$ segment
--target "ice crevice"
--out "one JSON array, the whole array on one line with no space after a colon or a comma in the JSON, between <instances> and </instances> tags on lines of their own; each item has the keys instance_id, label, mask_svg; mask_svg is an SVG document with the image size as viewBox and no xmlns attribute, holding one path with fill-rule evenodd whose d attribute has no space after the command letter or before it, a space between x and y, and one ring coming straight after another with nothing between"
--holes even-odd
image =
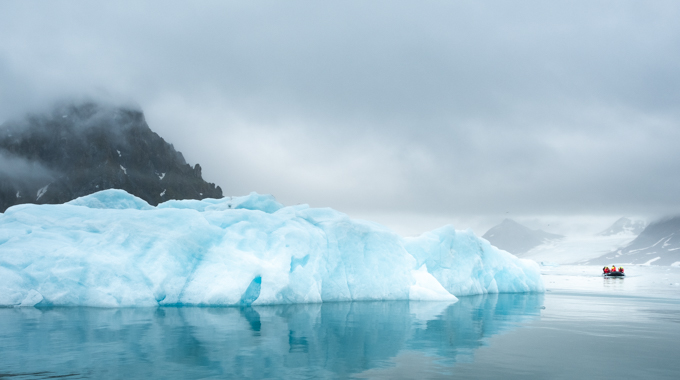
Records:
<instances>
[{"instance_id":1,"label":"ice crevice","mask_svg":"<svg viewBox=\"0 0 680 380\"><path fill-rule=\"evenodd\" d=\"M241 306L250 306L260 295L261 288L262 278L261 276L256 276L251 282L246 290L241 297L239 304Z\"/></svg>"},{"instance_id":2,"label":"ice crevice","mask_svg":"<svg viewBox=\"0 0 680 380\"><path fill-rule=\"evenodd\" d=\"M469 231L459 231L448 225L414 238L404 238L376 223L350 219L346 214L327 208L314 209L306 205L283 206L271 196L253 193L242 197L195 200L171 200L154 207L122 190L109 189L60 205L16 205L0 214L0 300L0 306L87 306L104 307L178 305L241 306L363 300L455 301L456 297L484 293L507 292L540 292L544 290L538 265L495 248Z\"/></svg>"}]
</instances>

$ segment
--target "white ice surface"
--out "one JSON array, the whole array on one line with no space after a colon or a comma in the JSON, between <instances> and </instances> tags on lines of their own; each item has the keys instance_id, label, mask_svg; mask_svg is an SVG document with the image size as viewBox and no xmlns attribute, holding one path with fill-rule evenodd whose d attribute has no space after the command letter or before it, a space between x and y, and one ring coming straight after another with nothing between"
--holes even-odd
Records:
<instances>
[{"instance_id":1,"label":"white ice surface","mask_svg":"<svg viewBox=\"0 0 680 380\"><path fill-rule=\"evenodd\" d=\"M411 287L409 294L409 300L430 300L432 299L457 301L457 298L447 291L437 280L433 275L428 272L426 265L423 265L420 269L413 271L415 283Z\"/></svg>"},{"instance_id":2,"label":"white ice surface","mask_svg":"<svg viewBox=\"0 0 680 380\"><path fill-rule=\"evenodd\" d=\"M42 301L43 299L42 295L38 292L33 289L29 291L27 295L24 299L20 304L19 306L25 307L28 306L34 306Z\"/></svg>"},{"instance_id":3,"label":"white ice surface","mask_svg":"<svg viewBox=\"0 0 680 380\"><path fill-rule=\"evenodd\" d=\"M566 294L582 294L606 296L680 299L680 267L660 266L626 265L625 270L626 276L622 278L616 277L602 277L602 267L598 265L562 265L558 267L540 267L547 292Z\"/></svg>"},{"instance_id":4,"label":"white ice surface","mask_svg":"<svg viewBox=\"0 0 680 380\"><path fill-rule=\"evenodd\" d=\"M0 305L49 305L115 307L122 306L279 304L358 300L438 300L455 301L455 296L494 292L517 292L544 291L538 265L496 249L469 231L459 231L447 226L415 238L405 239L380 224L350 219L347 215L331 209L312 209L305 205L284 207L271 196L253 193L243 197L165 202L155 207L121 190L106 190L60 205L16 205L0 215Z\"/></svg>"}]
</instances>

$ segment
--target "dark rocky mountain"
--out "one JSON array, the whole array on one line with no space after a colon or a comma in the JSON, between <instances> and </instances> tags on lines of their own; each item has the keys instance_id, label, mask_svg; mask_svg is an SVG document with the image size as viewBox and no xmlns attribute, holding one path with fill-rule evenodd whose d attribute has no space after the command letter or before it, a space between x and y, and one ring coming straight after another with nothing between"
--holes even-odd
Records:
<instances>
[{"instance_id":1,"label":"dark rocky mountain","mask_svg":"<svg viewBox=\"0 0 680 380\"><path fill-rule=\"evenodd\" d=\"M498 225L493 227L482 236L496 247L507 251L513 254L518 255L524 254L533 248L545 243L563 238L564 236L550 233L540 230L533 230L510 219L505 219Z\"/></svg>"},{"instance_id":2,"label":"dark rocky mountain","mask_svg":"<svg viewBox=\"0 0 680 380\"><path fill-rule=\"evenodd\" d=\"M664 219L654 222L649 225L630 243L624 247L611 252L590 261L589 264L613 265L630 263L635 264L674 265L680 265L680 216L677 216Z\"/></svg>"},{"instance_id":3,"label":"dark rocky mountain","mask_svg":"<svg viewBox=\"0 0 680 380\"><path fill-rule=\"evenodd\" d=\"M622 234L633 235L639 235L645 228L645 223L640 220L633 220L623 217L619 219L607 229L599 233L598 235L603 236L609 236Z\"/></svg>"},{"instance_id":4,"label":"dark rocky mountain","mask_svg":"<svg viewBox=\"0 0 680 380\"><path fill-rule=\"evenodd\" d=\"M133 108L104 106L96 103L83 103L57 107L48 113L27 116L22 120L7 122L0 126L0 212L4 212L10 206L25 203L52 204L64 202L105 189L115 188L122 189L154 205L169 199L188 199L219 198L223 197L221 188L203 180L200 165L191 166L187 164L182 154L149 128L141 111Z\"/></svg>"}]
</instances>

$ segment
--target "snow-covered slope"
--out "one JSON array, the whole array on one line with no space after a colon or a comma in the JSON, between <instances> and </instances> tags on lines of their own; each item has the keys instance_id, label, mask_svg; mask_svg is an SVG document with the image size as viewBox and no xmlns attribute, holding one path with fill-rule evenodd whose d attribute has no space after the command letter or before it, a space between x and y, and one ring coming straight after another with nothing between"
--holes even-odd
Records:
<instances>
[{"instance_id":1,"label":"snow-covered slope","mask_svg":"<svg viewBox=\"0 0 680 380\"><path fill-rule=\"evenodd\" d=\"M355 300L455 300L455 296L492 292L526 292L544 290L537 264L498 250L469 231L458 231L446 226L417 238L405 239L379 224L351 219L333 209L312 209L305 205L284 207L271 197L253 193L246 197L165 202L155 207L121 190L106 190L60 205L17 205L0 214L0 305L81 305L105 307L171 305L235 305L300 303Z\"/></svg>"},{"instance_id":2,"label":"snow-covered slope","mask_svg":"<svg viewBox=\"0 0 680 380\"><path fill-rule=\"evenodd\" d=\"M593 236L587 235L568 236L560 240L549 241L532 249L521 257L528 258L545 265L552 264L583 264L626 245L633 241L638 234L644 229L644 222L623 217L615 222L607 229Z\"/></svg>"},{"instance_id":3,"label":"snow-covered slope","mask_svg":"<svg viewBox=\"0 0 680 380\"><path fill-rule=\"evenodd\" d=\"M580 264L601 256L631 242L635 237L634 235L620 234L605 236L600 235L594 236L568 236L560 240L547 243L536 247L523 255L522 258L533 260L544 265L557 264Z\"/></svg>"},{"instance_id":4,"label":"snow-covered slope","mask_svg":"<svg viewBox=\"0 0 680 380\"><path fill-rule=\"evenodd\" d=\"M680 216L663 219L650 224L629 244L622 248L611 251L597 258L589 261L594 264L611 265L617 263L647 264L662 265L680 265Z\"/></svg>"},{"instance_id":5,"label":"snow-covered slope","mask_svg":"<svg viewBox=\"0 0 680 380\"><path fill-rule=\"evenodd\" d=\"M516 255L521 255L527 252L533 248L540 245L563 238L563 236L549 233L541 230L532 230L510 219L504 219L502 223L488 230L482 237L488 241L494 246L507 251Z\"/></svg>"},{"instance_id":6,"label":"snow-covered slope","mask_svg":"<svg viewBox=\"0 0 680 380\"><path fill-rule=\"evenodd\" d=\"M644 229L645 225L644 221L638 220L632 220L625 217L621 217L611 226L598 234L602 236L623 235L631 235L636 236L640 234Z\"/></svg>"}]
</instances>

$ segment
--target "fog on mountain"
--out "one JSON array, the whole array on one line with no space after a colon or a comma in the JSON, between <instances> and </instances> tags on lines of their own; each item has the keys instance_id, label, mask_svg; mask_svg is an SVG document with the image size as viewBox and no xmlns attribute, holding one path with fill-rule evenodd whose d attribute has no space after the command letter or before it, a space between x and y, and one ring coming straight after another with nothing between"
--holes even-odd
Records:
<instances>
[{"instance_id":1,"label":"fog on mountain","mask_svg":"<svg viewBox=\"0 0 680 380\"><path fill-rule=\"evenodd\" d=\"M502 223L488 230L482 237L486 239L493 245L516 255L520 255L527 252L535 247L550 241L561 239L565 236L550 233L540 230L532 230L510 219L505 219Z\"/></svg>"},{"instance_id":2,"label":"fog on mountain","mask_svg":"<svg viewBox=\"0 0 680 380\"><path fill-rule=\"evenodd\" d=\"M202 179L201 167L198 163L193 167L187 164L182 154L149 128L141 111L136 108L104 105L91 102L58 106L46 113L28 115L20 120L7 122L0 126L0 213L11 206L24 203L51 204L61 203L102 190L113 188L122 189L154 205L169 199L192 199L219 198L223 197L221 188Z\"/></svg>"}]
</instances>

